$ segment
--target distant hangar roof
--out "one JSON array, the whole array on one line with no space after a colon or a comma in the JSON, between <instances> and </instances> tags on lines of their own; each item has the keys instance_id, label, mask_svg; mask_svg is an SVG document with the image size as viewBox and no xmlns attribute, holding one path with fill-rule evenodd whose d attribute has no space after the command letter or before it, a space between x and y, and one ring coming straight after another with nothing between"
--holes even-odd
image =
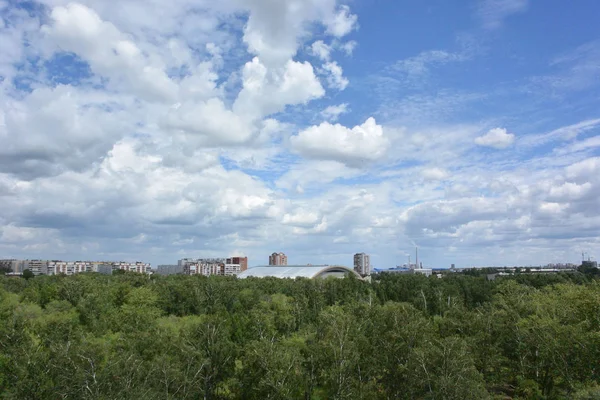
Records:
<instances>
[{"instance_id":1,"label":"distant hangar roof","mask_svg":"<svg viewBox=\"0 0 600 400\"><path fill-rule=\"evenodd\" d=\"M352 274L359 278L361 277L353 270L347 267L343 266L315 265L288 265L286 266L259 266L248 269L238 275L238 278L259 277L293 278L302 277L311 279L316 278L326 278L332 276L342 278L348 274Z\"/></svg>"}]
</instances>

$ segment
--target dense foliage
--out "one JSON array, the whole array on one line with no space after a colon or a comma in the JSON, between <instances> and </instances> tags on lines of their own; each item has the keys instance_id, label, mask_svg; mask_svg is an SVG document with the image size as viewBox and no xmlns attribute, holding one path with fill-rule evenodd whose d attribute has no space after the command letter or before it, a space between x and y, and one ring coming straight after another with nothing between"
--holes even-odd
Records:
<instances>
[{"instance_id":1,"label":"dense foliage","mask_svg":"<svg viewBox=\"0 0 600 400\"><path fill-rule=\"evenodd\" d=\"M545 276L530 275L488 281L483 277L452 274L441 279L410 275L382 275L369 284L353 278L320 280L237 279L222 277L151 277L134 274L109 276L86 274L68 277L38 277L28 280L0 276L0 399L434 399L567 399L591 399L600 397L600 284L580 273Z\"/></svg>"}]
</instances>

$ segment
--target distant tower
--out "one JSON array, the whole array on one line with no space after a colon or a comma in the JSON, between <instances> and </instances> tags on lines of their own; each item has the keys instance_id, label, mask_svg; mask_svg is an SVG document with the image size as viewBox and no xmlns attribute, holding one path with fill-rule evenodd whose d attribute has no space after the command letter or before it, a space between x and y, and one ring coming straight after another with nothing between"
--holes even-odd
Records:
<instances>
[{"instance_id":1,"label":"distant tower","mask_svg":"<svg viewBox=\"0 0 600 400\"><path fill-rule=\"evenodd\" d=\"M419 269L418 256L418 247L415 247L416 254L415 263L415 268L418 269Z\"/></svg>"},{"instance_id":2,"label":"distant tower","mask_svg":"<svg viewBox=\"0 0 600 400\"><path fill-rule=\"evenodd\" d=\"M354 269L359 275L363 276L367 276L371 274L370 256L364 253L358 253L354 255Z\"/></svg>"},{"instance_id":3,"label":"distant tower","mask_svg":"<svg viewBox=\"0 0 600 400\"><path fill-rule=\"evenodd\" d=\"M269 265L275 265L273 266L280 265L287 265L287 257L284 253L280 252L281 253L272 253L269 257Z\"/></svg>"}]
</instances>

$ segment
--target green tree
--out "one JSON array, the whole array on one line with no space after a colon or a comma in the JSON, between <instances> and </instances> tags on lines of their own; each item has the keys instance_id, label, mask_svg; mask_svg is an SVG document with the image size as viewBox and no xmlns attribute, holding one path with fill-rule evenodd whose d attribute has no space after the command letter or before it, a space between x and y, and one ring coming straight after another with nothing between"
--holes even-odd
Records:
<instances>
[{"instance_id":1,"label":"green tree","mask_svg":"<svg viewBox=\"0 0 600 400\"><path fill-rule=\"evenodd\" d=\"M35 277L34 273L30 270L29 269L25 269L22 274L22 277L27 280L28 280Z\"/></svg>"}]
</instances>

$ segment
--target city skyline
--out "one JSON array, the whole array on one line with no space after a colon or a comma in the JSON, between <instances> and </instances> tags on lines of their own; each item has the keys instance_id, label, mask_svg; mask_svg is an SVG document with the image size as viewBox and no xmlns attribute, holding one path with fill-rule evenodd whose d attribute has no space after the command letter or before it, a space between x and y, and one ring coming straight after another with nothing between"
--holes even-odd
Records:
<instances>
[{"instance_id":1,"label":"city skyline","mask_svg":"<svg viewBox=\"0 0 600 400\"><path fill-rule=\"evenodd\" d=\"M273 250L284 251L295 264L352 265L352 255L364 249L377 269L404 264L417 246L424 266L529 265L579 261L581 252L600 255L600 106L598 73L600 69L600 3L594 0L561 1L498 0L375 2L366 0L194 1L155 0L149 8L138 0L74 0L0 1L0 248L0 257L20 258L145 260L155 266L188 256L210 257L244 255L259 266Z\"/></svg>"}]
</instances>

